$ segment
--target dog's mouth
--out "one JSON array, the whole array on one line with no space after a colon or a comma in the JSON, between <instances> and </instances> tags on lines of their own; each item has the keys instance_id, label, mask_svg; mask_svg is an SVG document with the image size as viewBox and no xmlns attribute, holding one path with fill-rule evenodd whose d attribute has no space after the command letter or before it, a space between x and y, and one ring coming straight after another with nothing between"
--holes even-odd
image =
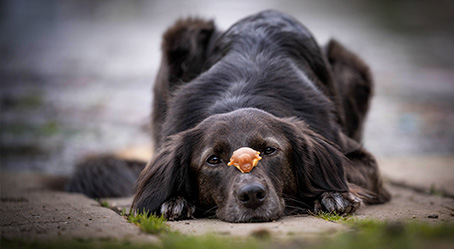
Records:
<instances>
[{"instance_id":1,"label":"dog's mouth","mask_svg":"<svg viewBox=\"0 0 454 249\"><path fill-rule=\"evenodd\" d=\"M270 209L248 210L232 210L229 212L222 212L223 209L219 209L220 212L217 212L217 217L222 220L229 222L236 223L243 223L266 222L270 222L279 219L284 213L279 209Z\"/></svg>"},{"instance_id":2,"label":"dog's mouth","mask_svg":"<svg viewBox=\"0 0 454 249\"><path fill-rule=\"evenodd\" d=\"M263 202L258 206L244 201L240 198L230 196L227 201L225 206L218 207L216 214L218 218L225 221L234 223L259 222L270 222L278 219L284 215L285 205L283 198L278 197L274 191L270 192L272 193L267 193L267 196Z\"/></svg>"}]
</instances>

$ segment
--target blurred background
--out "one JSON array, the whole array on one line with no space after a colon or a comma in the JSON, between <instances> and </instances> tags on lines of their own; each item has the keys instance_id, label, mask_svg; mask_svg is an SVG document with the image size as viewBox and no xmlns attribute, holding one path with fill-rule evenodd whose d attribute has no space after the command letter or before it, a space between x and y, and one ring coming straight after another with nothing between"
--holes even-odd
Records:
<instances>
[{"instance_id":1,"label":"blurred background","mask_svg":"<svg viewBox=\"0 0 454 249\"><path fill-rule=\"evenodd\" d=\"M265 9L277 9L293 15L311 30L320 44L324 44L333 37L358 54L370 65L375 79L376 93L366 127L364 145L379 158L451 157L454 153L454 4L451 0L439 1L386 0L378 1L343 0L337 1L264 0L246 1L231 0L227 1L179 0L170 1L35 0L1 0L0 5L0 73L1 121L0 156L1 170L36 172L67 176L73 171L75 162L88 155L132 148L149 146L148 119L151 102L151 88L159 65L161 35L178 17L197 16L214 19L220 29L226 29L241 18Z\"/></svg>"}]
</instances>

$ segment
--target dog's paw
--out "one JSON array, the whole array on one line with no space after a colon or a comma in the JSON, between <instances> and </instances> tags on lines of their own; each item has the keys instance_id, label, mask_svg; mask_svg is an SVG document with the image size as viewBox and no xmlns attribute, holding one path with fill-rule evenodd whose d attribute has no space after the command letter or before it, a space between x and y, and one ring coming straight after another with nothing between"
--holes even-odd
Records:
<instances>
[{"instance_id":1,"label":"dog's paw","mask_svg":"<svg viewBox=\"0 0 454 249\"><path fill-rule=\"evenodd\" d=\"M317 213L324 211L340 214L348 214L352 213L358 209L361 205L361 201L359 198L348 192L343 193L335 192L324 192L319 199L315 201L314 206L314 212Z\"/></svg>"},{"instance_id":2,"label":"dog's paw","mask_svg":"<svg viewBox=\"0 0 454 249\"><path fill-rule=\"evenodd\" d=\"M176 220L189 219L193 218L193 215L195 211L195 205L189 202L181 196L177 196L177 197L172 198L161 205L161 214L163 214L164 218L168 220Z\"/></svg>"}]
</instances>

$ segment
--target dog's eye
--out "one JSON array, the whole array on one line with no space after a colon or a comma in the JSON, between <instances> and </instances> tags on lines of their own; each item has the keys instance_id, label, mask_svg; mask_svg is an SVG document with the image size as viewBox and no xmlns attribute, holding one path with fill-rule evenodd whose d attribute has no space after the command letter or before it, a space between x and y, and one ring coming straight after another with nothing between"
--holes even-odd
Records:
<instances>
[{"instance_id":1,"label":"dog's eye","mask_svg":"<svg viewBox=\"0 0 454 249\"><path fill-rule=\"evenodd\" d=\"M264 151L262 152L266 155L271 155L275 153L276 151L276 149L272 147L266 147Z\"/></svg>"},{"instance_id":2,"label":"dog's eye","mask_svg":"<svg viewBox=\"0 0 454 249\"><path fill-rule=\"evenodd\" d=\"M221 163L221 159L217 156L213 155L209 157L208 158L206 161L207 163L211 165L216 166L216 165Z\"/></svg>"}]
</instances>

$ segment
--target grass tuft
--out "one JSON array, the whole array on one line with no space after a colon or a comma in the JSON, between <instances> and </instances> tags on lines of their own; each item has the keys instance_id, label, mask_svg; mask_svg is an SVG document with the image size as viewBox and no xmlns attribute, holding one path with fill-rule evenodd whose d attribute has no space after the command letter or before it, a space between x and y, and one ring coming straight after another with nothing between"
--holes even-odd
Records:
<instances>
[{"instance_id":1,"label":"grass tuft","mask_svg":"<svg viewBox=\"0 0 454 249\"><path fill-rule=\"evenodd\" d=\"M128 217L128 221L135 224L139 226L143 232L153 234L159 234L165 232L170 232L170 228L169 227L166 223L167 220L162 216L164 215L158 216L152 214L144 209L143 213L135 212L135 215L132 211Z\"/></svg>"},{"instance_id":2,"label":"grass tuft","mask_svg":"<svg viewBox=\"0 0 454 249\"><path fill-rule=\"evenodd\" d=\"M314 216L328 221L335 222L344 223L350 221L351 221L351 215L343 214L338 214L335 212L320 212L316 214L314 214Z\"/></svg>"},{"instance_id":3,"label":"grass tuft","mask_svg":"<svg viewBox=\"0 0 454 249\"><path fill-rule=\"evenodd\" d=\"M126 207L125 209L124 207L120 213L121 216L127 218L128 218L126 214Z\"/></svg>"},{"instance_id":4,"label":"grass tuft","mask_svg":"<svg viewBox=\"0 0 454 249\"><path fill-rule=\"evenodd\" d=\"M99 202L102 207L109 208L109 204L107 199L101 200L98 199L97 201Z\"/></svg>"}]
</instances>

